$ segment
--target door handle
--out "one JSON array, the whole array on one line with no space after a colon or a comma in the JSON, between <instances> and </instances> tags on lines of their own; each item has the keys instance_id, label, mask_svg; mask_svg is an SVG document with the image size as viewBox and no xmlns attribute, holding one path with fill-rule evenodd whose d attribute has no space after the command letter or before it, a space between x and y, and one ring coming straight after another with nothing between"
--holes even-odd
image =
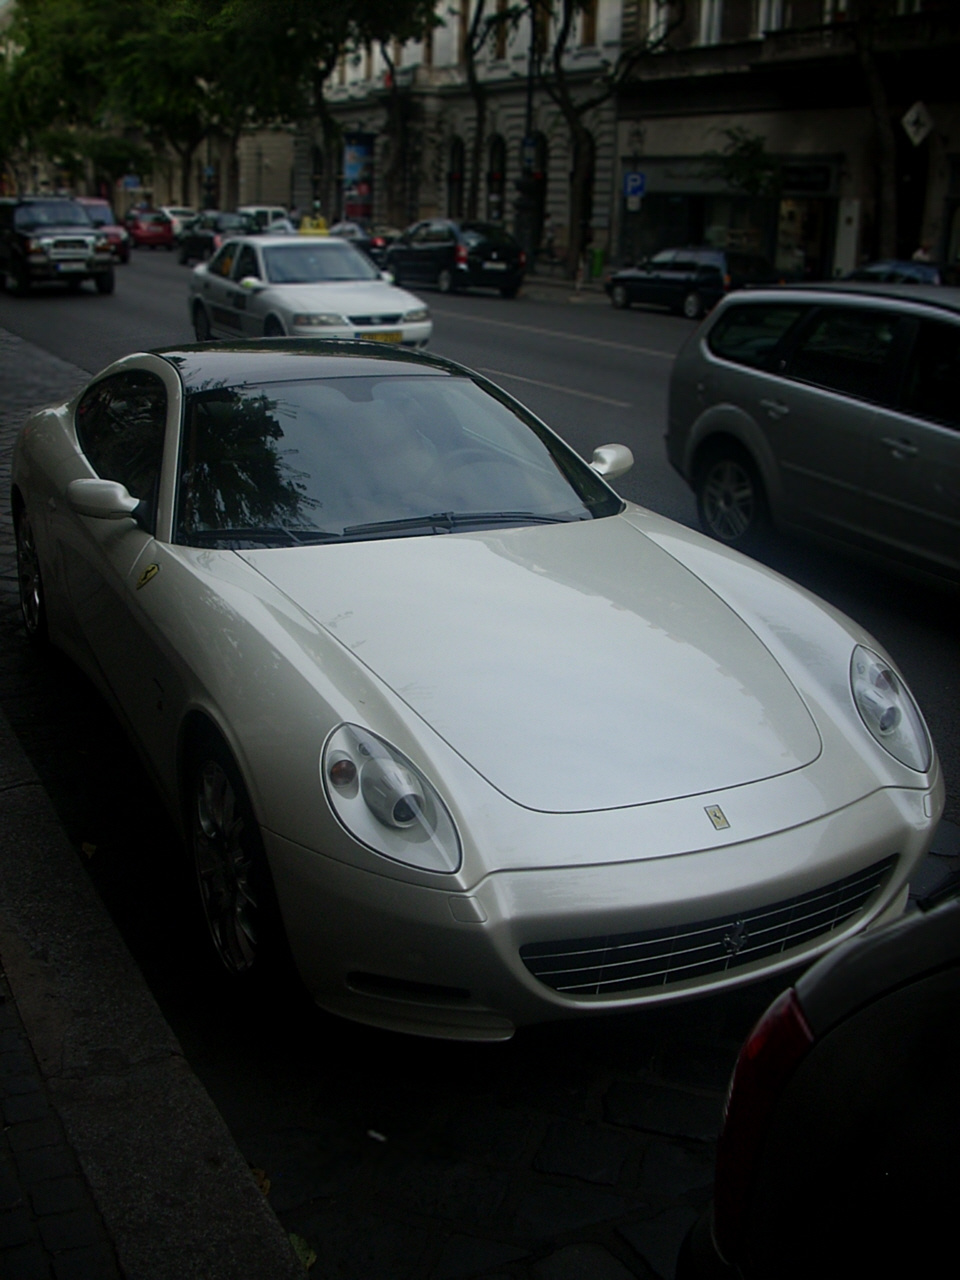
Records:
<instances>
[{"instance_id":1,"label":"door handle","mask_svg":"<svg viewBox=\"0 0 960 1280\"><path fill-rule=\"evenodd\" d=\"M789 412L789 406L781 402L769 399L761 399L760 404L767 412L769 417L776 419L786 416Z\"/></svg>"},{"instance_id":2,"label":"door handle","mask_svg":"<svg viewBox=\"0 0 960 1280\"><path fill-rule=\"evenodd\" d=\"M894 458L900 460L908 457L912 457L918 455L918 448L908 440L902 440L886 437L881 440L882 444L890 449Z\"/></svg>"}]
</instances>

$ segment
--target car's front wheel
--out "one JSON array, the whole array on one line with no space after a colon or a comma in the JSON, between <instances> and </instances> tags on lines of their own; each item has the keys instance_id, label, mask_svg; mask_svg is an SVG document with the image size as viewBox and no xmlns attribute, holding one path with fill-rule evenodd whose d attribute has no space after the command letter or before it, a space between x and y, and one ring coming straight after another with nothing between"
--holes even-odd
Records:
<instances>
[{"instance_id":1,"label":"car's front wheel","mask_svg":"<svg viewBox=\"0 0 960 1280\"><path fill-rule=\"evenodd\" d=\"M684 297L682 303L682 312L685 317L691 320L697 320L702 316L704 309L703 301L701 295L694 290L687 293Z\"/></svg>"},{"instance_id":2,"label":"car's front wheel","mask_svg":"<svg viewBox=\"0 0 960 1280\"><path fill-rule=\"evenodd\" d=\"M628 309L630 306L630 299L629 294L626 288L623 284L613 284L610 295L613 307L619 309Z\"/></svg>"},{"instance_id":3,"label":"car's front wheel","mask_svg":"<svg viewBox=\"0 0 960 1280\"><path fill-rule=\"evenodd\" d=\"M282 337L286 335L282 324L275 316L268 316L264 323L264 337Z\"/></svg>"},{"instance_id":4,"label":"car's front wheel","mask_svg":"<svg viewBox=\"0 0 960 1280\"><path fill-rule=\"evenodd\" d=\"M201 905L216 956L227 973L234 978L263 970L279 953L279 940L282 936L274 891L260 832L246 789L234 760L221 739L211 732L203 736L193 749L187 771L186 790L188 837L196 873Z\"/></svg>"},{"instance_id":5,"label":"car's front wheel","mask_svg":"<svg viewBox=\"0 0 960 1280\"><path fill-rule=\"evenodd\" d=\"M23 507L14 516L19 602L24 625L29 641L41 648L47 642L47 612L39 560L31 524Z\"/></svg>"},{"instance_id":6,"label":"car's front wheel","mask_svg":"<svg viewBox=\"0 0 960 1280\"><path fill-rule=\"evenodd\" d=\"M195 335L198 342L206 342L211 339L212 333L208 313L202 303L198 303L195 307L193 316Z\"/></svg>"},{"instance_id":7,"label":"car's front wheel","mask_svg":"<svg viewBox=\"0 0 960 1280\"><path fill-rule=\"evenodd\" d=\"M755 464L746 451L734 442L710 446L697 464L694 482L699 520L704 531L722 543L744 551L756 547L768 523L768 509L762 482Z\"/></svg>"},{"instance_id":8,"label":"car's front wheel","mask_svg":"<svg viewBox=\"0 0 960 1280\"><path fill-rule=\"evenodd\" d=\"M437 281L437 287L440 292L444 294L448 294L453 292L455 288L455 284L453 272L449 269L443 267L438 274Z\"/></svg>"}]
</instances>

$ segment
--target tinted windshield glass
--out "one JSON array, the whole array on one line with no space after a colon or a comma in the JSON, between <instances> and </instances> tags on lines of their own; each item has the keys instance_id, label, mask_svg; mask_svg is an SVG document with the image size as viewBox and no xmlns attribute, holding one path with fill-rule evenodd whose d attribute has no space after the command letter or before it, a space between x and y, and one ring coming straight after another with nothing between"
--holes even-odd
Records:
<instances>
[{"instance_id":1,"label":"tinted windshield glass","mask_svg":"<svg viewBox=\"0 0 960 1280\"><path fill-rule=\"evenodd\" d=\"M466 378L410 375L273 383L256 386L205 388L187 400L177 514L177 540L195 545L260 546L426 534L530 523L591 519L620 511L621 503L582 462L532 420Z\"/></svg>"},{"instance_id":2,"label":"tinted windshield glass","mask_svg":"<svg viewBox=\"0 0 960 1280\"><path fill-rule=\"evenodd\" d=\"M103 204L101 205L88 205L84 207L91 221L95 226L114 225L116 222L113 212L109 205Z\"/></svg>"},{"instance_id":3,"label":"tinted windshield glass","mask_svg":"<svg viewBox=\"0 0 960 1280\"><path fill-rule=\"evenodd\" d=\"M501 227L495 224L465 224L463 228L464 240L470 246L485 241L491 244L509 247L519 247L514 238Z\"/></svg>"},{"instance_id":4,"label":"tinted windshield glass","mask_svg":"<svg viewBox=\"0 0 960 1280\"><path fill-rule=\"evenodd\" d=\"M370 261L345 241L337 239L332 241L293 243L289 245L266 247L263 252L268 281L280 284L296 284L354 280L371 280L379 278L379 271Z\"/></svg>"},{"instance_id":5,"label":"tinted windshield glass","mask_svg":"<svg viewBox=\"0 0 960 1280\"><path fill-rule=\"evenodd\" d=\"M85 209L74 201L37 201L17 207L15 214L15 226L20 229L28 230L67 225L91 225Z\"/></svg>"}]
</instances>

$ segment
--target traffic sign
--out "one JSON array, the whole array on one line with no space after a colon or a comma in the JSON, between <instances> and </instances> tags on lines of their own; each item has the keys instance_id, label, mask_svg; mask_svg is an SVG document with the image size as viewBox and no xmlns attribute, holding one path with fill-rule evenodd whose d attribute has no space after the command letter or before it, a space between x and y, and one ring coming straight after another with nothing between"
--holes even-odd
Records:
<instances>
[{"instance_id":1,"label":"traffic sign","mask_svg":"<svg viewBox=\"0 0 960 1280\"><path fill-rule=\"evenodd\" d=\"M642 198L645 193L646 174L641 171L626 171L623 176L623 192L625 199Z\"/></svg>"}]
</instances>

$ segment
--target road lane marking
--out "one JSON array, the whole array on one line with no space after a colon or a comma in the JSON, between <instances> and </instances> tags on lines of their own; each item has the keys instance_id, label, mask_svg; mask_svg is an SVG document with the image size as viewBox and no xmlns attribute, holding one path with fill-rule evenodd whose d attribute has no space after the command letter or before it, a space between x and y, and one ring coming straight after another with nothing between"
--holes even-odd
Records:
<instances>
[{"instance_id":1,"label":"road lane marking","mask_svg":"<svg viewBox=\"0 0 960 1280\"><path fill-rule=\"evenodd\" d=\"M567 387L518 375L505 371L476 366L479 372L501 378L508 378L532 385L597 402L624 409L632 407L631 403L577 390Z\"/></svg>"},{"instance_id":2,"label":"road lane marking","mask_svg":"<svg viewBox=\"0 0 960 1280\"><path fill-rule=\"evenodd\" d=\"M572 333L554 330L523 324L431 308L432 316L440 315L481 324L486 324L543 336L563 338L584 345L590 345L672 360L675 358L676 353Z\"/></svg>"}]
</instances>

